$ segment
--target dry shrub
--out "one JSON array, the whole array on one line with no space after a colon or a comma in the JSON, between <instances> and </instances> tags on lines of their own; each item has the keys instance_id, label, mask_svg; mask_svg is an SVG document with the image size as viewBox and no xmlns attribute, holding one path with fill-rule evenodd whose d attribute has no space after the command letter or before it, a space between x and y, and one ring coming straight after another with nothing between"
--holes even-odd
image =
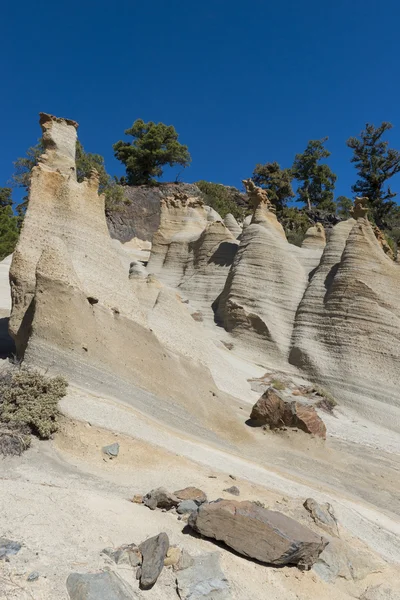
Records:
<instances>
[{"instance_id":1,"label":"dry shrub","mask_svg":"<svg viewBox=\"0 0 400 600\"><path fill-rule=\"evenodd\" d=\"M13 370L9 370L0 375L0 421L8 432L19 432L22 436L28 431L42 439L47 439L57 430L58 402L66 394L67 382L63 377L49 377L38 372L21 368Z\"/></svg>"}]
</instances>

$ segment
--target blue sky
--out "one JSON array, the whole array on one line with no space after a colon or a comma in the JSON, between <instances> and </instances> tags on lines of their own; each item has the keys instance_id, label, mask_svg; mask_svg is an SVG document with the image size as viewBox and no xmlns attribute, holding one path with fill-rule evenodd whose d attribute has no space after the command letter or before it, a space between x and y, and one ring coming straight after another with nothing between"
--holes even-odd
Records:
<instances>
[{"instance_id":1,"label":"blue sky","mask_svg":"<svg viewBox=\"0 0 400 600\"><path fill-rule=\"evenodd\" d=\"M126 1L84 0L64 2L22 0L18 3L9 1L2 6L1 69L3 83L1 97L2 141L0 149L0 186L5 185L12 172L12 162L39 138L38 113L44 111L78 120L79 136L86 150L103 154L110 174L123 174L123 167L113 157L112 144L123 137L123 132L137 118L173 124L192 154L192 166L181 175L186 182L203 179L239 186L242 178L250 176L256 163L277 160L283 166L291 166L295 153L304 150L308 140L329 136L330 164L338 176L337 194L349 195L355 174L345 142L349 136L358 134L367 121L378 124L387 119L395 126L388 136L392 146L400 150L399 77L400 38L400 6L396 0L283 0L279 2L223 0L170 0ZM400 177L392 182L400 197ZM173 179L175 174L167 173L165 178Z\"/></svg>"}]
</instances>

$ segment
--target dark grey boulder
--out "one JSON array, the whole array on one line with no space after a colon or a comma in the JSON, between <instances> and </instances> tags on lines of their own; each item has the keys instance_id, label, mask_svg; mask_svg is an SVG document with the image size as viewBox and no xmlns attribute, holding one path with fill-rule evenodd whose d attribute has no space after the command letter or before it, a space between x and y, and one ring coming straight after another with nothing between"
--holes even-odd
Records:
<instances>
[{"instance_id":1,"label":"dark grey boulder","mask_svg":"<svg viewBox=\"0 0 400 600\"><path fill-rule=\"evenodd\" d=\"M156 536L152 537L140 544L139 549L142 555L142 564L140 574L140 587L143 589L150 589L155 583L163 568L166 555L169 548L169 539L166 533L162 532Z\"/></svg>"},{"instance_id":2,"label":"dark grey boulder","mask_svg":"<svg viewBox=\"0 0 400 600\"><path fill-rule=\"evenodd\" d=\"M103 571L98 573L90 573L86 574L74 573L70 574L66 583L68 593L71 600L134 600L138 598L137 594L115 573L111 571Z\"/></svg>"}]
</instances>

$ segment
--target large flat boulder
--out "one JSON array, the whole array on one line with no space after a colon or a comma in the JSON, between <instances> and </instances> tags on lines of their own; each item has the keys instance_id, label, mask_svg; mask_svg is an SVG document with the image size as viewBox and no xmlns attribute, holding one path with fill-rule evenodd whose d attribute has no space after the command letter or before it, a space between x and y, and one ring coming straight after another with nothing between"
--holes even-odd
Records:
<instances>
[{"instance_id":1,"label":"large flat boulder","mask_svg":"<svg viewBox=\"0 0 400 600\"><path fill-rule=\"evenodd\" d=\"M275 511L271 511L248 501L241 502L230 500L220 500L215 502L202 504L197 513L192 513L189 519L189 525L195 530L204 536L225 542L228 546L243 555L265 563L279 566L291 564L310 568L329 541L316 534L293 519Z\"/></svg>"}]
</instances>

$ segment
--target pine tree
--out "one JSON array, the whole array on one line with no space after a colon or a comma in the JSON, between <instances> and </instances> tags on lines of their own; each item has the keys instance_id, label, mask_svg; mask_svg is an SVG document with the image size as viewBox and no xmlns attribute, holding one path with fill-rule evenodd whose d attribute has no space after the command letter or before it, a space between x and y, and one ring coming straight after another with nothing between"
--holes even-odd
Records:
<instances>
[{"instance_id":1,"label":"pine tree","mask_svg":"<svg viewBox=\"0 0 400 600\"><path fill-rule=\"evenodd\" d=\"M18 221L17 217L13 215L12 204L11 189L4 187L0 189L0 260L2 260L14 251L18 238L19 233L18 226Z\"/></svg>"},{"instance_id":2,"label":"pine tree","mask_svg":"<svg viewBox=\"0 0 400 600\"><path fill-rule=\"evenodd\" d=\"M292 169L293 177L300 183L297 192L299 198L296 200L305 204L309 210L318 209L331 212L335 211L334 195L333 194L337 177L326 163L320 164L320 161L329 157L331 153L323 146L328 138L318 140L310 140L304 152L296 155Z\"/></svg>"},{"instance_id":3,"label":"pine tree","mask_svg":"<svg viewBox=\"0 0 400 600\"><path fill-rule=\"evenodd\" d=\"M154 184L157 178L162 176L164 165L174 166L178 164L186 168L190 164L191 158L187 146L178 143L178 135L174 127L159 123L150 122L146 123L138 118L129 129L125 130L125 134L133 138L133 142L119 141L113 145L115 157L125 165L127 175L126 180L129 185Z\"/></svg>"},{"instance_id":4,"label":"pine tree","mask_svg":"<svg viewBox=\"0 0 400 600\"><path fill-rule=\"evenodd\" d=\"M278 212L281 212L291 198L295 196L292 187L292 183L293 175L291 169L281 169L281 168L278 162L269 162L271 163L257 164L253 172L252 178L255 184L267 190L268 192L268 197L272 204L274 204Z\"/></svg>"},{"instance_id":5,"label":"pine tree","mask_svg":"<svg viewBox=\"0 0 400 600\"><path fill-rule=\"evenodd\" d=\"M384 122L378 127L368 123L358 137L352 137L347 140L347 146L353 150L353 156L351 160L355 165L359 179L352 187L352 191L357 195L368 197L371 209L372 217L378 226L383 228L389 225L391 212L397 206L393 199L397 194L391 190L390 186L385 187L389 179L400 172L400 151L388 148L388 142L382 140L382 136L393 127L390 122Z\"/></svg>"}]
</instances>

